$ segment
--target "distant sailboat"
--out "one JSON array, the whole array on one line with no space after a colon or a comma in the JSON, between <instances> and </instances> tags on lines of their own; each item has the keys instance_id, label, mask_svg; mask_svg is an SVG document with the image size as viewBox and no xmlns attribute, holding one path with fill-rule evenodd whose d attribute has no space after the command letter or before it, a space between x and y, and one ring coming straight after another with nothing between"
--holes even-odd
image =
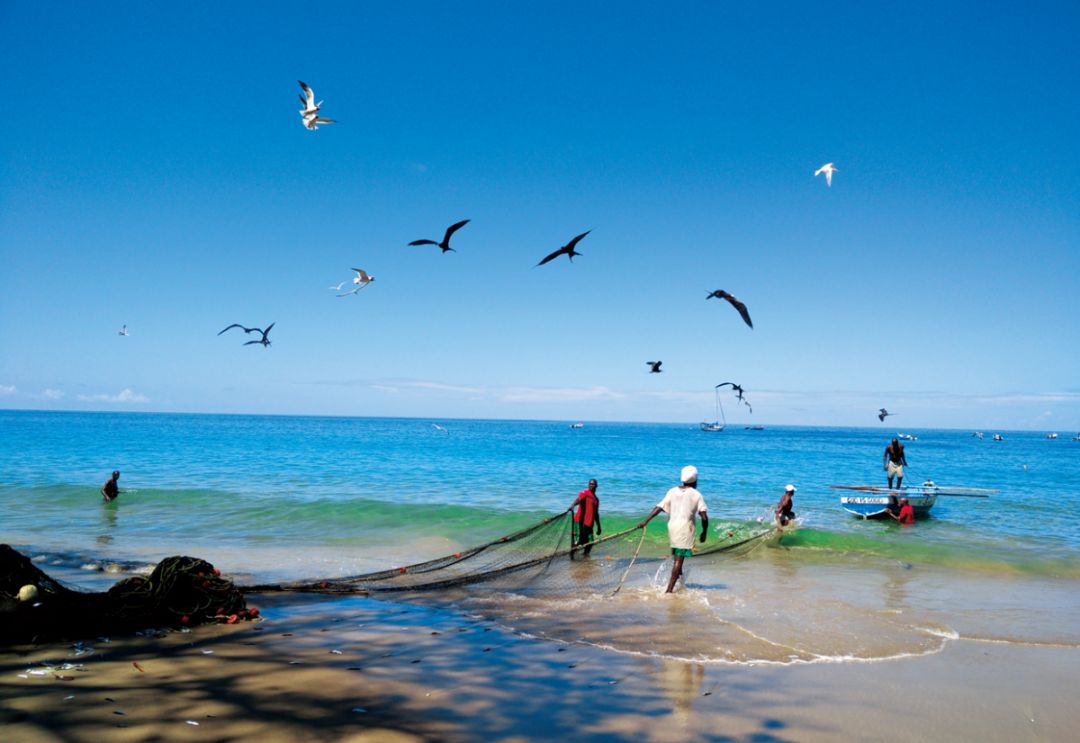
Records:
<instances>
[{"instance_id":1,"label":"distant sailboat","mask_svg":"<svg viewBox=\"0 0 1080 743\"><path fill-rule=\"evenodd\" d=\"M702 421L700 425L700 430L708 432L718 432L723 431L726 425L726 420L720 400L719 388L714 389L715 395L716 416L713 422Z\"/></svg>"}]
</instances>

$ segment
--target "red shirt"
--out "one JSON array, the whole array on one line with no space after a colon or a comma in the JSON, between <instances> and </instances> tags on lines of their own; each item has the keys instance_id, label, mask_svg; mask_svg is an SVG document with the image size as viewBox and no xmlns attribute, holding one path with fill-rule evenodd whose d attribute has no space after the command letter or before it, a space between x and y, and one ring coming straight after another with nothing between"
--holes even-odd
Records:
<instances>
[{"instance_id":1,"label":"red shirt","mask_svg":"<svg viewBox=\"0 0 1080 743\"><path fill-rule=\"evenodd\" d=\"M587 488L579 493L576 503L576 509L574 515L574 521L588 527L593 526L598 511L599 503L598 497Z\"/></svg>"},{"instance_id":2,"label":"red shirt","mask_svg":"<svg viewBox=\"0 0 1080 743\"><path fill-rule=\"evenodd\" d=\"M909 525L914 524L915 520L914 510L910 503L902 506L898 514L899 523L903 525Z\"/></svg>"}]
</instances>

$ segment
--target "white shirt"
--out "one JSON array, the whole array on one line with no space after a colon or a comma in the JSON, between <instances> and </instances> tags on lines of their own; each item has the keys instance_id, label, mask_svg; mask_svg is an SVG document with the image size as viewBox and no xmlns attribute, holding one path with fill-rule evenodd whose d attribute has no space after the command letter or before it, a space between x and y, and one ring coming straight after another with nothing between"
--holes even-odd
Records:
<instances>
[{"instance_id":1,"label":"white shirt","mask_svg":"<svg viewBox=\"0 0 1080 743\"><path fill-rule=\"evenodd\" d=\"M656 506L668 513L668 529L671 548L692 549L694 545L696 516L699 512L703 513L707 512L707 507L701 494L695 488L688 486L672 487Z\"/></svg>"}]
</instances>

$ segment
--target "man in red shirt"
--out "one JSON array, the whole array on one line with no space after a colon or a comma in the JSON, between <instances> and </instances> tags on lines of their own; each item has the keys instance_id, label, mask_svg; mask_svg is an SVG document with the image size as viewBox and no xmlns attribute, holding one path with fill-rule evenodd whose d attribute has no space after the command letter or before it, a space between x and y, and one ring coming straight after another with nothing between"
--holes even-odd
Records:
<instances>
[{"instance_id":1,"label":"man in red shirt","mask_svg":"<svg viewBox=\"0 0 1080 743\"><path fill-rule=\"evenodd\" d=\"M592 546L594 527L597 537L602 534L599 512L599 500L596 494L598 484L595 479L590 479L587 489L581 491L571 508L575 509L573 518L578 538L574 542L575 547L585 545L584 555L589 556ZM573 558L573 551L570 556Z\"/></svg>"},{"instance_id":2,"label":"man in red shirt","mask_svg":"<svg viewBox=\"0 0 1080 743\"><path fill-rule=\"evenodd\" d=\"M914 508L910 505L908 498L904 497L899 499L900 506L898 514L893 514L892 511L886 511L887 514L902 525L907 526L913 525L915 522Z\"/></svg>"}]
</instances>

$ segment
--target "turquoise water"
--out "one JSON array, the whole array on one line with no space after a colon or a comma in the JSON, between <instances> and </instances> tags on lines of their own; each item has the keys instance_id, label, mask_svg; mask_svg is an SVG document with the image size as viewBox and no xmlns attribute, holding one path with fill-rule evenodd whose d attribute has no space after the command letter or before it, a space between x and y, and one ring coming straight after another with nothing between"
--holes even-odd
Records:
<instances>
[{"instance_id":1,"label":"turquoise water","mask_svg":"<svg viewBox=\"0 0 1080 743\"><path fill-rule=\"evenodd\" d=\"M244 556L244 569L304 573L300 550L379 560L380 550L392 548L395 558L425 557L448 544L465 545L512 530L565 507L591 476L599 479L602 510L609 531L637 522L675 481L682 464L695 463L713 518L735 522L767 518L785 483L796 483L801 528L784 545L801 554L878 556L972 570L1080 578L1080 524L1076 518L1080 447L1065 431L1057 441L1033 432L1004 432L1005 442L974 439L969 431L919 430L907 446L910 484L932 477L937 483L1001 489L988 499L940 498L931 518L906 531L890 523L859 521L843 512L829 484L884 483L880 460L892 429L770 427L762 431L700 432L695 425L589 423L577 430L562 422L28 412L1 411L0 418L0 540L47 551L74 550L108 560L207 550ZM97 491L113 468L122 470L121 498L105 506ZM274 551L288 552L286 568Z\"/></svg>"}]
</instances>

